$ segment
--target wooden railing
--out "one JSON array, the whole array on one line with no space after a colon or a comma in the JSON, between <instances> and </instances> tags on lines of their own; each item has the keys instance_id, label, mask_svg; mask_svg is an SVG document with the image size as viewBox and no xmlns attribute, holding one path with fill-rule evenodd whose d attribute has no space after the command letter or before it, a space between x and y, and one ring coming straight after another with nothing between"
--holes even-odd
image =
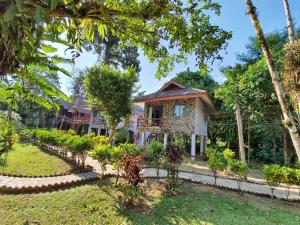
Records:
<instances>
[{"instance_id":1,"label":"wooden railing","mask_svg":"<svg viewBox=\"0 0 300 225\"><path fill-rule=\"evenodd\" d=\"M148 119L141 117L142 118L138 118L138 127L158 127L163 128L165 124L165 120L162 118L154 118Z\"/></svg>"}]
</instances>

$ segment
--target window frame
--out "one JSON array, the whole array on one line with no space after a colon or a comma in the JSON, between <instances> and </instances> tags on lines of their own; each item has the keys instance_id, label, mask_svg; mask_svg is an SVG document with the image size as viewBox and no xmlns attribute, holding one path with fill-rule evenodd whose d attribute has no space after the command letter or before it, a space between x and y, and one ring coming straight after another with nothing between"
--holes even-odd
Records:
<instances>
[{"instance_id":1,"label":"window frame","mask_svg":"<svg viewBox=\"0 0 300 225\"><path fill-rule=\"evenodd\" d=\"M176 104L174 107L174 108L173 112L174 116L178 118L178 117L182 117L186 116L187 110L187 105L185 104ZM177 112L177 107L178 109L178 115Z\"/></svg>"}]
</instances>

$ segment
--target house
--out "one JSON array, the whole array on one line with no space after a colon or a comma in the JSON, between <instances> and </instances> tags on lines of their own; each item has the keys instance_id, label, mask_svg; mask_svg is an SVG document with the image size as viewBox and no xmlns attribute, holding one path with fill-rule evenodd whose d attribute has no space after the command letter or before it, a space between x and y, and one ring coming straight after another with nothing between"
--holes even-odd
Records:
<instances>
[{"instance_id":1,"label":"house","mask_svg":"<svg viewBox=\"0 0 300 225\"><path fill-rule=\"evenodd\" d=\"M61 99L60 98L61 108L55 121L55 122L54 126L60 129L68 130L71 129L75 130L78 133L83 133L81 132L87 133L90 121L91 114L91 110L89 106L85 100L83 96L77 96L71 103L67 102Z\"/></svg>"},{"instance_id":2,"label":"house","mask_svg":"<svg viewBox=\"0 0 300 225\"><path fill-rule=\"evenodd\" d=\"M91 115L89 126L89 129L88 133L93 132L98 135L108 135L109 130L108 125L104 118L100 115L102 114L93 108ZM120 129L125 127L131 132L133 136L132 139L136 135L138 131L137 127L138 125L138 121L139 117L143 116L144 112L142 108L140 106L134 105L134 108L130 117L128 123L124 122L119 123L116 129Z\"/></svg>"},{"instance_id":3,"label":"house","mask_svg":"<svg viewBox=\"0 0 300 225\"><path fill-rule=\"evenodd\" d=\"M160 89L156 92L135 99L135 103L144 103L144 117L139 119L138 128L141 135L141 145L144 146L145 140L149 134L163 134L164 145L166 146L168 141L168 134L185 134L191 136L191 155L193 159L196 155L196 137L200 137L200 155L204 155L204 150L206 146L208 130L208 119L210 114L215 112L216 110L212 101L207 91L194 88L189 88L172 80L168 82Z\"/></svg>"},{"instance_id":4,"label":"house","mask_svg":"<svg viewBox=\"0 0 300 225\"><path fill-rule=\"evenodd\" d=\"M75 130L77 134L86 133L95 133L96 136L103 135L108 135L109 129L108 124L102 115L89 104L86 102L85 98L81 96L77 96L71 103L60 100L61 108L55 122L54 126L60 129L67 130L71 129ZM127 124L124 122L119 123L117 127L118 129L122 128L126 126L132 134L132 139L136 135L138 131L137 126L138 122L138 118L143 115L143 110L140 106L135 105L131 116Z\"/></svg>"}]
</instances>

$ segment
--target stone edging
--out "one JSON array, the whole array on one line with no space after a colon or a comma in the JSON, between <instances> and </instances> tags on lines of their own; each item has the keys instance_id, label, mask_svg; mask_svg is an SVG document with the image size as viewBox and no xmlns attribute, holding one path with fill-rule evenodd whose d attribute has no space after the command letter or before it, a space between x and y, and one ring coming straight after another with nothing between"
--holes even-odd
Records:
<instances>
[{"instance_id":1,"label":"stone edging","mask_svg":"<svg viewBox=\"0 0 300 225\"><path fill-rule=\"evenodd\" d=\"M36 193L48 191L52 191L60 189L72 187L72 186L87 183L91 181L95 181L95 180L99 179L99 174L94 172L87 172L82 174L92 173L90 175L84 178L81 178L77 180L66 181L60 182L56 182L53 184L46 184L40 185L38 184L34 185L17 187L7 186L6 185L0 186L0 193L9 194L13 194L32 193ZM110 175L106 175L104 176L108 176Z\"/></svg>"},{"instance_id":2,"label":"stone edging","mask_svg":"<svg viewBox=\"0 0 300 225\"><path fill-rule=\"evenodd\" d=\"M4 173L0 172L0 176L14 177L19 178L40 178L55 177L64 176L68 175L81 173L85 172L89 172L93 171L93 168L87 168L83 169L78 169L72 170L65 172L57 174L43 175L26 175L18 174Z\"/></svg>"}]
</instances>

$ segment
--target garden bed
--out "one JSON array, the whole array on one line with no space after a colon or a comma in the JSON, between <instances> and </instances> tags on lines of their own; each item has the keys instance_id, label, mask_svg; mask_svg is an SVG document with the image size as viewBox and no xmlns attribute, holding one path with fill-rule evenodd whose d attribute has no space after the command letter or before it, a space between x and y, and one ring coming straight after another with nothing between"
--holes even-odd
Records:
<instances>
[{"instance_id":1,"label":"garden bed","mask_svg":"<svg viewBox=\"0 0 300 225\"><path fill-rule=\"evenodd\" d=\"M118 188L114 186L114 178L108 178L98 183L98 182L58 192L20 195L0 195L2 222L5 224L21 224L25 223L44 224L300 224L299 204L276 200L270 201L270 199L246 194L242 196L234 192L221 190L208 186L186 182L181 182L177 190L177 195L168 195L165 188L166 184L164 180L146 179L141 186L144 194L141 200L136 207L130 208L123 204L123 194Z\"/></svg>"}]
</instances>

